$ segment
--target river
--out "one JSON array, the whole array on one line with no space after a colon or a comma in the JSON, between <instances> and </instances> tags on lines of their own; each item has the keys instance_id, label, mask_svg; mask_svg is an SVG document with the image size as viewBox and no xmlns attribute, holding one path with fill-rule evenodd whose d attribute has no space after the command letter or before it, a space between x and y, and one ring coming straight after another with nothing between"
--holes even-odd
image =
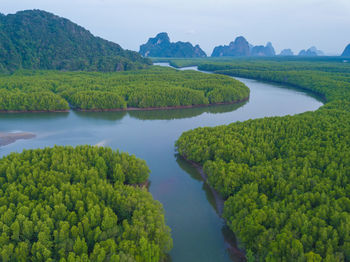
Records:
<instances>
[{"instance_id":1,"label":"river","mask_svg":"<svg viewBox=\"0 0 350 262\"><path fill-rule=\"evenodd\" d=\"M150 181L150 191L155 199L159 200L164 206L167 225L171 226L174 247L170 254L171 261L178 262L194 261L209 262L220 262L238 260L228 252L226 239L231 237L226 228L223 221L217 213L211 192L206 185L202 182L200 174L190 165L176 155L174 144L182 132L199 127L220 125L262 117L290 115L317 109L323 104L310 94L282 86L245 79L237 78L248 86L251 92L249 101L240 104L216 106L199 108L152 111L109 112L79 112L71 111L67 113L36 113L0 114L0 132L29 132L35 134L35 138L27 140L18 140L14 143L0 147L0 156L4 156L12 152L20 152L24 149L37 148L58 145L73 145L86 144L106 146L128 152L146 160L151 170Z\"/></svg>"}]
</instances>

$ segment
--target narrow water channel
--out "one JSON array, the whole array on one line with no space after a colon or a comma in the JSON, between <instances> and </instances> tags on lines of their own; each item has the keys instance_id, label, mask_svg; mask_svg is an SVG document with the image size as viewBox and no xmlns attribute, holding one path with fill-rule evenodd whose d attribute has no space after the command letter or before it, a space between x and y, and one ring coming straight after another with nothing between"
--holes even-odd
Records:
<instances>
[{"instance_id":1,"label":"narrow water channel","mask_svg":"<svg viewBox=\"0 0 350 262\"><path fill-rule=\"evenodd\" d=\"M18 114L0 114L0 132L11 132L22 131L37 134L34 139L20 140L6 146L0 147L0 157L15 151L20 152L24 149L61 145L97 144L107 146L134 154L138 157L146 160L152 172L150 176L150 191L155 199L159 200L164 206L167 224L171 227L174 247L170 254L171 261L178 262L194 261L209 262L215 261L219 262L232 261L225 242L225 237L230 238L223 221L216 212L213 199L208 188L202 181L199 174L194 167L177 157L174 144L177 139L184 131L198 127L219 125L256 118L294 114L317 109L323 104L307 93L292 89L247 79L238 79L247 85L251 91L250 99L245 103L233 105L227 105L188 109L153 111L107 112L34 113Z\"/></svg>"}]
</instances>

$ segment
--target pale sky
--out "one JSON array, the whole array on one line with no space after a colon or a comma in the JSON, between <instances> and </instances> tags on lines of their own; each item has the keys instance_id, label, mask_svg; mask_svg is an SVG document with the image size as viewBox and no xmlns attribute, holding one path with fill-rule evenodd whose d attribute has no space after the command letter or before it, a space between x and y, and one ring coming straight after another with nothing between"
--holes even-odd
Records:
<instances>
[{"instance_id":1,"label":"pale sky","mask_svg":"<svg viewBox=\"0 0 350 262\"><path fill-rule=\"evenodd\" d=\"M138 51L140 45L146 42L149 37L153 37L160 32L168 32L172 41L189 41L193 44L199 44L209 56L215 46L227 44L238 36L242 35L253 45L265 45L268 40L272 43L278 53L285 48L290 48L296 53L303 49L314 46L328 54L340 54L350 42L350 0L0 0L0 12L6 14L28 9L40 9L48 11L69 19L87 29L95 35L120 44L123 48Z\"/></svg>"}]
</instances>

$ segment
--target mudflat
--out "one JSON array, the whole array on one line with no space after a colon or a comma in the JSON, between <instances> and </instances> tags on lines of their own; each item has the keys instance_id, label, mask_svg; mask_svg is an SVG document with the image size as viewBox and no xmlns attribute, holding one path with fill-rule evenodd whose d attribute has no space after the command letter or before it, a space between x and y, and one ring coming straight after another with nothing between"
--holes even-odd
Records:
<instances>
[{"instance_id":1,"label":"mudflat","mask_svg":"<svg viewBox=\"0 0 350 262\"><path fill-rule=\"evenodd\" d=\"M4 132L0 132L0 147L3 146L13 143L18 140L21 139L30 139L35 137L36 135L32 133L27 132L9 133Z\"/></svg>"}]
</instances>

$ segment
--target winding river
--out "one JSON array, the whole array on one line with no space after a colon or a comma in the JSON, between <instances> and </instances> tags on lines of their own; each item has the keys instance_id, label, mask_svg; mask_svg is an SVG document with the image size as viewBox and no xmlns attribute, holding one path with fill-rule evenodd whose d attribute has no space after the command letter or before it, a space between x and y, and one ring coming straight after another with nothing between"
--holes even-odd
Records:
<instances>
[{"instance_id":1,"label":"winding river","mask_svg":"<svg viewBox=\"0 0 350 262\"><path fill-rule=\"evenodd\" d=\"M317 109L323 104L315 98L304 92L277 85L239 78L243 82L251 89L250 101L241 104L216 106L200 108L153 111L109 112L84 112L54 113L0 114L0 132L29 132L35 134L34 138L27 140L20 140L0 148L0 157L15 151L20 152L24 149L43 147L56 145L72 145L87 144L107 146L134 154L138 157L146 160L152 172L150 176L150 193L163 204L165 211L167 224L171 227L174 247L170 254L172 262L199 261L204 262L240 260L229 252L227 243L234 241L233 236L229 233L222 220L216 211L214 199L207 185L202 182L201 177L197 170L176 155L174 144L177 139L184 131L198 127L219 125L256 118L294 114Z\"/></svg>"}]
</instances>

